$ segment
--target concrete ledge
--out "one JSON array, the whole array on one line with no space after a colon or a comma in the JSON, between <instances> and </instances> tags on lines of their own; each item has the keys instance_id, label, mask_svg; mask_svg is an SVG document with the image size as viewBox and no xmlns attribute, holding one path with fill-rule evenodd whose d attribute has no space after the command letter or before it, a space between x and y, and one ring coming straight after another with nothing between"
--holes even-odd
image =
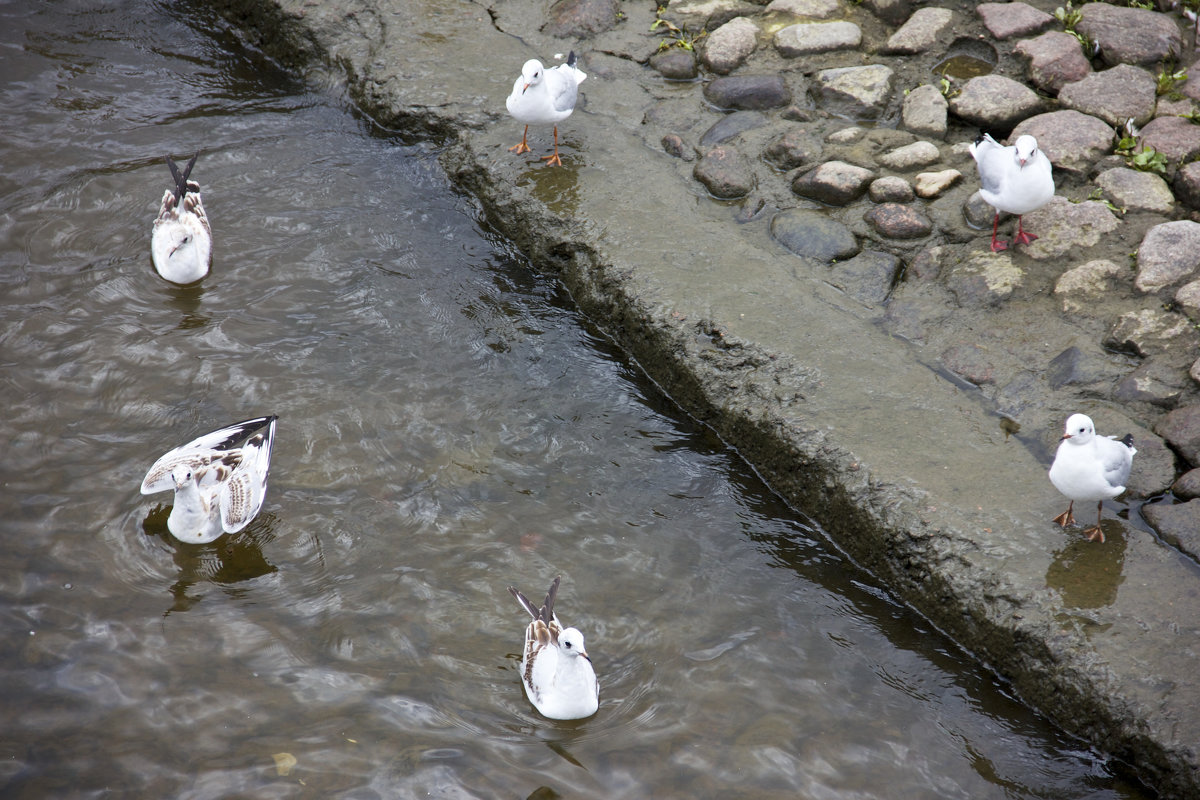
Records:
<instances>
[{"instance_id":1,"label":"concrete ledge","mask_svg":"<svg viewBox=\"0 0 1200 800\"><path fill-rule=\"evenodd\" d=\"M668 157L648 149L636 133L645 104L637 81L650 79L634 61L597 52L586 57L585 106L560 128L566 167L551 170L506 152L521 131L502 111L515 69L535 52L496 27L484 6L453 0L218 0L216 6L256 44L288 65L303 69L319 62L346 75L354 102L389 128L435 137L445 146L440 160L457 186L479 199L490 224L566 285L583 311L614 338L671 397L727 440L790 502L819 521L842 551L1006 680L1023 699L1120 760L1166 797L1200 797L1200 679L1195 664L1200 646L1200 596L1196 565L1135 524L1115 526L1100 549L1049 523L1062 501L1046 480L1046 456L1013 435L979 393L923 362L919 351L875 326L876 312L794 266L785 250L731 222L732 211L681 182ZM538 2L505 3L505 13L530 16L530 42L566 51L535 36Z\"/></svg>"}]
</instances>

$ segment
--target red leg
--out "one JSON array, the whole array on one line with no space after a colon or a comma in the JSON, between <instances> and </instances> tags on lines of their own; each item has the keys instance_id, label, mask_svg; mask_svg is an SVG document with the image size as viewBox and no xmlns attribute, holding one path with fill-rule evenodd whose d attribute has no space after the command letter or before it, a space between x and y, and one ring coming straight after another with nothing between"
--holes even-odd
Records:
<instances>
[{"instance_id":1,"label":"red leg","mask_svg":"<svg viewBox=\"0 0 1200 800\"><path fill-rule=\"evenodd\" d=\"M1052 520L1064 528L1069 525L1074 525L1075 521L1073 514L1073 501L1070 501L1068 509Z\"/></svg>"},{"instance_id":2,"label":"red leg","mask_svg":"<svg viewBox=\"0 0 1200 800\"><path fill-rule=\"evenodd\" d=\"M1037 239L1038 237L1023 231L1022 224L1022 217L1018 215L1018 232L1014 238L1013 243L1028 244Z\"/></svg>"},{"instance_id":3,"label":"red leg","mask_svg":"<svg viewBox=\"0 0 1200 800\"><path fill-rule=\"evenodd\" d=\"M530 151L530 148L527 144L526 138L527 140L528 125L526 125L524 130L522 142L507 149L514 152L518 155Z\"/></svg>"},{"instance_id":4,"label":"red leg","mask_svg":"<svg viewBox=\"0 0 1200 800\"><path fill-rule=\"evenodd\" d=\"M991 243L991 250L994 252L999 252L1007 249L1007 243L1003 241L998 241L996 237L997 235L999 216L999 212L996 212L994 219L992 240Z\"/></svg>"},{"instance_id":5,"label":"red leg","mask_svg":"<svg viewBox=\"0 0 1200 800\"><path fill-rule=\"evenodd\" d=\"M556 165L561 166L562 162L558 152L557 131L557 126L554 126L554 153L550 156L542 157L541 160L547 161L547 166L551 166Z\"/></svg>"},{"instance_id":6,"label":"red leg","mask_svg":"<svg viewBox=\"0 0 1200 800\"><path fill-rule=\"evenodd\" d=\"M1105 539L1103 532L1100 525L1101 522L1103 501L1099 501L1097 508L1097 522L1095 526L1087 529L1083 532L1087 535L1089 541L1104 543Z\"/></svg>"}]
</instances>

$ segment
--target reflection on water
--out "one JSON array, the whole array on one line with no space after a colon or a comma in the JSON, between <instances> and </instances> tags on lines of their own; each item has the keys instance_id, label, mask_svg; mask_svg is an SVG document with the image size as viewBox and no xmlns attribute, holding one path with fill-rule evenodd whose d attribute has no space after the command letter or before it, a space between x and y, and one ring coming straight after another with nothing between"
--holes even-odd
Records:
<instances>
[{"instance_id":1,"label":"reflection on water","mask_svg":"<svg viewBox=\"0 0 1200 800\"><path fill-rule=\"evenodd\" d=\"M788 512L725 447L674 413L571 309L564 295L477 227L475 208L451 192L430 151L376 137L350 113L275 69L192 8L122 2L0 5L0 127L0 394L5 547L0 550L0 709L0 793L7 797L81 797L118 790L135 797L762 797L1138 798L1099 755L1058 734L832 552L819 532ZM272 412L281 418L264 512L243 532L200 547L179 543L165 532L166 505L137 493L143 473L165 448L232 421ZM505 587L543 585L561 573L560 614L585 632L603 689L599 714L574 724L543 720L525 700L516 671L525 620ZM174 287L155 277L148 256L150 226L164 187L163 154L202 149L202 186L215 237L214 272L197 287ZM544 171L548 190L568 197L578 173ZM279 753L296 759L281 775Z\"/></svg>"}]
</instances>

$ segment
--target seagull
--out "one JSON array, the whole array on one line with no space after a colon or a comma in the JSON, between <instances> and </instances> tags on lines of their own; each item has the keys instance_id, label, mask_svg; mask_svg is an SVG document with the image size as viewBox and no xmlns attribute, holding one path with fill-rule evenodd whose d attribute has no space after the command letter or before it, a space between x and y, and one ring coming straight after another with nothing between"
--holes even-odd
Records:
<instances>
[{"instance_id":1,"label":"seagull","mask_svg":"<svg viewBox=\"0 0 1200 800\"><path fill-rule=\"evenodd\" d=\"M1119 440L1112 436L1096 436L1092 419L1086 415L1076 413L1067 418L1064 433L1048 475L1054 486L1070 500L1069 508L1053 520L1062 527L1074 524L1073 501L1097 501L1097 524L1084 530L1090 541L1104 542L1104 536L1100 526L1103 500L1116 497L1125 491L1125 484L1131 472L1132 457L1136 454L1131 433Z\"/></svg>"},{"instance_id":2,"label":"seagull","mask_svg":"<svg viewBox=\"0 0 1200 800\"><path fill-rule=\"evenodd\" d=\"M1014 145L1006 147L999 145L990 134L982 134L968 149L976 162L981 181L980 193L984 200L996 209L991 246L993 253L1007 249L1008 243L996 239L1000 211L1018 215L1018 230L1013 239L1013 244L1028 244L1039 237L1023 231L1020 217L1045 205L1055 193L1050 159L1038 148L1035 137L1026 134L1018 137Z\"/></svg>"},{"instance_id":3,"label":"seagull","mask_svg":"<svg viewBox=\"0 0 1200 800\"><path fill-rule=\"evenodd\" d=\"M180 541L195 544L212 542L224 533L234 533L245 527L260 511L265 495L277 417L273 415L246 420L214 431L166 453L155 462L142 481L141 494L146 495L174 489L174 503L168 519L168 529Z\"/></svg>"},{"instance_id":4,"label":"seagull","mask_svg":"<svg viewBox=\"0 0 1200 800\"><path fill-rule=\"evenodd\" d=\"M573 627L563 628L552 608L560 582L560 576L555 578L540 609L518 590L510 586L509 591L533 618L527 629L521 665L522 681L529 699L541 714L552 719L581 719L593 715L598 709L599 688L590 658L586 652L582 633Z\"/></svg>"},{"instance_id":5,"label":"seagull","mask_svg":"<svg viewBox=\"0 0 1200 800\"><path fill-rule=\"evenodd\" d=\"M207 275L211 266L212 239L210 226L202 204L199 183L188 180L198 156L198 151L190 160L181 174L172 158L168 154L166 161L175 183L175 189L165 191L158 216L153 225L151 248L154 267L164 279L177 284L194 283Z\"/></svg>"},{"instance_id":6,"label":"seagull","mask_svg":"<svg viewBox=\"0 0 1200 800\"><path fill-rule=\"evenodd\" d=\"M567 119L574 109L578 94L578 85L585 80L586 74L576 67L577 58L575 52L571 51L565 64L546 70L540 61L532 59L523 64L521 76L516 79L512 91L506 102L507 111L519 122L526 123L522 142L508 149L518 154L531 151L526 142L529 124L554 124L554 155L542 157L550 165L563 165L558 153L557 123Z\"/></svg>"}]
</instances>

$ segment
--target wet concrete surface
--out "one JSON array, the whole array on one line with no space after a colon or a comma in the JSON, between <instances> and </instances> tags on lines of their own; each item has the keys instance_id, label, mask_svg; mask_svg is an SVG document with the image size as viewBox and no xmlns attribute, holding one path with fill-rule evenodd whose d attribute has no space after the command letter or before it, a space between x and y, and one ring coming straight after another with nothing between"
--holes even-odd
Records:
<instances>
[{"instance_id":1,"label":"wet concrete surface","mask_svg":"<svg viewBox=\"0 0 1200 800\"><path fill-rule=\"evenodd\" d=\"M545 4L526 0L482 4L439 0L236 2L216 4L255 46L321 80L344 79L356 104L384 127L443 142L442 163L457 186L479 199L491 224L570 290L580 307L678 403L729 442L791 503L816 518L849 557L879 577L893 592L1012 684L1014 692L1063 726L1118 758L1165 797L1200 793L1200 683L1194 666L1200 641L1198 564L1154 535L1132 508L1103 522L1108 543L1098 547L1050 523L1065 503L1045 477L1060 418L1049 423L1044 402L1025 420L880 323L880 309L853 298L769 239L763 222L737 225L738 206L714 200L690 177L691 164L669 157L646 140L647 112L664 93L692 91L692 84L670 85L643 64L653 5L625 3L619 29L584 43L541 34ZM513 156L522 128L504 114L504 100L523 61L572 49L583 51L583 102L559 130L564 167L547 169L534 157L550 151L550 129L531 129L532 155ZM961 341L1046 361L1062 350L1048 343L1061 323L1032 308L1007 340L999 343L985 320L952 328Z\"/></svg>"}]
</instances>

